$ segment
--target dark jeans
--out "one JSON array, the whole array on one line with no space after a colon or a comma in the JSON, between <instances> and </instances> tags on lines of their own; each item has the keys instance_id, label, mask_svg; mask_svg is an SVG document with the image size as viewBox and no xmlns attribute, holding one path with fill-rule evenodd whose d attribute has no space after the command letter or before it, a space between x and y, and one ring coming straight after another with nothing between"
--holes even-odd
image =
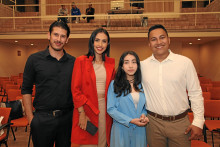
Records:
<instances>
[{"instance_id":1,"label":"dark jeans","mask_svg":"<svg viewBox=\"0 0 220 147\"><path fill-rule=\"evenodd\" d=\"M52 113L42 112L35 112L34 117L31 123L31 127L32 139L34 147L53 147L55 143L55 146L58 147L70 147L71 145L71 137L72 121L72 117L73 111L69 110L71 111L66 111L66 112L62 114L54 117Z\"/></svg>"},{"instance_id":2,"label":"dark jeans","mask_svg":"<svg viewBox=\"0 0 220 147\"><path fill-rule=\"evenodd\" d=\"M91 22L90 21L90 20L94 20L94 17L87 17L87 23Z\"/></svg>"}]
</instances>

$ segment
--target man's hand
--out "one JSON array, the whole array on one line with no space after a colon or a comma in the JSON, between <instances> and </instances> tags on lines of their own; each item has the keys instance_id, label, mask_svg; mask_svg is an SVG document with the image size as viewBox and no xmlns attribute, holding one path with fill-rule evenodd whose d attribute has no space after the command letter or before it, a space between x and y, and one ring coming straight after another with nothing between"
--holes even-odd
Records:
<instances>
[{"instance_id":1,"label":"man's hand","mask_svg":"<svg viewBox=\"0 0 220 147\"><path fill-rule=\"evenodd\" d=\"M31 115L27 116L27 117L29 124L30 125L33 119L33 115L29 116Z\"/></svg>"},{"instance_id":2,"label":"man's hand","mask_svg":"<svg viewBox=\"0 0 220 147\"><path fill-rule=\"evenodd\" d=\"M34 116L33 116L32 101L32 95L30 94L24 94L22 98L22 100L24 107L25 111L29 124L31 124L32 120Z\"/></svg>"},{"instance_id":3,"label":"man's hand","mask_svg":"<svg viewBox=\"0 0 220 147\"><path fill-rule=\"evenodd\" d=\"M186 129L185 134L188 134L191 130L191 137L190 135L189 140L197 140L201 138L203 134L202 133L202 129L196 126L192 125L191 125Z\"/></svg>"}]
</instances>

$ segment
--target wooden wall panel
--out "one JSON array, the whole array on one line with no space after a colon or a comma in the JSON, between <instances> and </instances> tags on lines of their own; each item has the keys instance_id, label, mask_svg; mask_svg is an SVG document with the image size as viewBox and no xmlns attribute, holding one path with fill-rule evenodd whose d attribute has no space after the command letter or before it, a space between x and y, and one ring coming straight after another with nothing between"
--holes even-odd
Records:
<instances>
[{"instance_id":1,"label":"wooden wall panel","mask_svg":"<svg viewBox=\"0 0 220 147\"><path fill-rule=\"evenodd\" d=\"M174 12L174 2L164 2L164 12Z\"/></svg>"},{"instance_id":2,"label":"wooden wall panel","mask_svg":"<svg viewBox=\"0 0 220 147\"><path fill-rule=\"evenodd\" d=\"M2 4L0 4L0 17L12 17L13 15L13 9L9 7ZM11 23L10 22L13 20L11 19L0 19L0 25L5 24L5 22Z\"/></svg>"},{"instance_id":3,"label":"wooden wall panel","mask_svg":"<svg viewBox=\"0 0 220 147\"><path fill-rule=\"evenodd\" d=\"M2 4L0 4L0 16L3 17L12 17L13 15L13 9L9 7Z\"/></svg>"},{"instance_id":4,"label":"wooden wall panel","mask_svg":"<svg viewBox=\"0 0 220 147\"><path fill-rule=\"evenodd\" d=\"M124 8L127 9L131 9L130 5L129 1L130 3L130 0L124 0L125 4L124 2Z\"/></svg>"},{"instance_id":5,"label":"wooden wall panel","mask_svg":"<svg viewBox=\"0 0 220 147\"><path fill-rule=\"evenodd\" d=\"M152 2L147 2L149 3L145 3L145 12L163 12L163 2L156 2L158 3Z\"/></svg>"},{"instance_id":6,"label":"wooden wall panel","mask_svg":"<svg viewBox=\"0 0 220 147\"><path fill-rule=\"evenodd\" d=\"M87 8L89 3L91 2L92 3L94 8L95 8L95 14L106 14L107 10L111 9L110 8L110 4L111 0L98 1L94 0L74 0L74 1L79 9L80 9L82 14L85 14L86 8ZM173 12L174 10L174 2L170 1L172 2L149 2L146 0L145 1L144 8L144 12ZM59 5L64 4L65 4L68 9L69 13L71 9L71 2L68 0L46 0L46 4L48 4L46 12L47 15L57 15L58 11L58 10L61 6ZM129 0L124 0L125 4L125 9L129 9L131 8L129 2L131 1ZM57 6L53 4L58 4ZM51 4L53 5L50 5Z\"/></svg>"},{"instance_id":7,"label":"wooden wall panel","mask_svg":"<svg viewBox=\"0 0 220 147\"><path fill-rule=\"evenodd\" d=\"M93 1L91 0L77 0L73 1L75 2L77 6L80 10L82 14L85 14L86 8L88 8L88 4L91 2L93 4L93 8L95 8L95 14L102 14L108 12L106 11L110 9L110 1L112 0L107 0L103 2L102 0L102 2L98 2L94 0ZM46 8L47 9L46 12L47 15L56 15L58 13L58 9L62 6L59 5L64 4L66 5L66 8L68 8L68 12L70 12L71 8L71 3L73 2L70 2L67 0L60 1L54 0L55 1L51 0L47 0L47 4L48 4ZM56 6L53 4L59 4ZM53 5L51 5L52 3Z\"/></svg>"}]
</instances>

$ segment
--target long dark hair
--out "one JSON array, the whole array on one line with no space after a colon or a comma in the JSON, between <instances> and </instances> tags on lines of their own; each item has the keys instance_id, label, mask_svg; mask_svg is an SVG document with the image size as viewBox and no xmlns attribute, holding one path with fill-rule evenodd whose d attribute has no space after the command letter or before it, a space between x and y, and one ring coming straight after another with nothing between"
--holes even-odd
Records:
<instances>
[{"instance_id":1,"label":"long dark hair","mask_svg":"<svg viewBox=\"0 0 220 147\"><path fill-rule=\"evenodd\" d=\"M134 81L133 86L135 90L136 91L141 92L142 85L140 89L138 85L141 83L141 78L140 61L138 55L133 51L127 51L122 54L120 58L118 67L115 78L114 83L114 91L117 95L117 97L120 97L123 93L125 97L127 95L132 91L131 86L128 80L127 79L125 71L122 68L124 63L124 59L128 54L132 55L136 58L137 66L137 70L134 75Z\"/></svg>"},{"instance_id":2,"label":"long dark hair","mask_svg":"<svg viewBox=\"0 0 220 147\"><path fill-rule=\"evenodd\" d=\"M99 33L103 33L107 36L108 40L108 44L106 49L103 53L102 56L102 60L105 61L105 56L106 54L109 58L110 46L110 40L109 33L107 32L108 31L102 28L100 28L95 30L94 30L91 35L89 41L89 50L87 54L88 59L89 57L90 56L94 56L93 60L95 60L96 56L95 58L94 42L95 39L97 34Z\"/></svg>"}]
</instances>

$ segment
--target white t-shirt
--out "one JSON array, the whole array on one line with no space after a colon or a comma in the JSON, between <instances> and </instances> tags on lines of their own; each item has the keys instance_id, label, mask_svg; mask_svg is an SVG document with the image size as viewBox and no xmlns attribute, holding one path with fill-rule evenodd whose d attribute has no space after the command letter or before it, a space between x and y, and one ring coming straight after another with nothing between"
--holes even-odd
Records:
<instances>
[{"instance_id":1,"label":"white t-shirt","mask_svg":"<svg viewBox=\"0 0 220 147\"><path fill-rule=\"evenodd\" d=\"M137 109L137 106L139 102L139 92L132 92L134 93L130 93L133 99L134 104L136 109Z\"/></svg>"}]
</instances>

